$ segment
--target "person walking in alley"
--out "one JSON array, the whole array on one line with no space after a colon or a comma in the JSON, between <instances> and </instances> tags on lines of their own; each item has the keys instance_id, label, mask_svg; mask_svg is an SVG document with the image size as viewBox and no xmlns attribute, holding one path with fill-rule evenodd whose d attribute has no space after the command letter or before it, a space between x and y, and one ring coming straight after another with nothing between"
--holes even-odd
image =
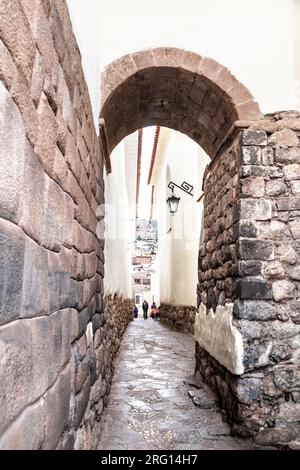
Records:
<instances>
[{"instance_id":1,"label":"person walking in alley","mask_svg":"<svg viewBox=\"0 0 300 470\"><path fill-rule=\"evenodd\" d=\"M145 299L142 305L143 313L144 320L145 319L149 318L148 317L148 313L149 305Z\"/></svg>"}]
</instances>

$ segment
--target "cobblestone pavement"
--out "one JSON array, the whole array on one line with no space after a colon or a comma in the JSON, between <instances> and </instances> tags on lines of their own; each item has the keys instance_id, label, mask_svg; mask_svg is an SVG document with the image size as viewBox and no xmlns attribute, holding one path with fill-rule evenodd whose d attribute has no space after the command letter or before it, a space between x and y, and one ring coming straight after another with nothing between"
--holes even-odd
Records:
<instances>
[{"instance_id":1,"label":"cobblestone pavement","mask_svg":"<svg viewBox=\"0 0 300 470\"><path fill-rule=\"evenodd\" d=\"M103 416L104 428L98 448L102 450L138 450L177 449L181 450L204 449L249 449L256 448L252 442L231 438L228 424L222 421L222 416L210 392L204 387L198 390L189 384L194 371L194 339L186 334L172 331L151 319L145 320L139 317L130 324L124 337L116 362L116 369L112 385L109 404ZM201 406L195 406L192 399Z\"/></svg>"}]
</instances>

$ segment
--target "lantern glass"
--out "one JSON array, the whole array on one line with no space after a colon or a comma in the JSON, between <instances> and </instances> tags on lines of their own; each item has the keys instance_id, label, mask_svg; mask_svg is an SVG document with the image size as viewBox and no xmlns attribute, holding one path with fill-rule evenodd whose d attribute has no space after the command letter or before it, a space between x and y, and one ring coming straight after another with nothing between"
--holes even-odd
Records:
<instances>
[{"instance_id":1,"label":"lantern glass","mask_svg":"<svg viewBox=\"0 0 300 470\"><path fill-rule=\"evenodd\" d=\"M169 208L170 213L172 216L177 212L179 204L180 198L176 197L173 193L167 200L167 201Z\"/></svg>"}]
</instances>

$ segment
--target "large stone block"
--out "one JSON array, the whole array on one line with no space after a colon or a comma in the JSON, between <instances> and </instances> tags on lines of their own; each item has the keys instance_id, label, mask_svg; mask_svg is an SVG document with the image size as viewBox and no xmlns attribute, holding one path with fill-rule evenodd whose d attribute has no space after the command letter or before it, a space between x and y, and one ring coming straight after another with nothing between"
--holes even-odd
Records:
<instances>
[{"instance_id":1,"label":"large stone block","mask_svg":"<svg viewBox=\"0 0 300 470\"><path fill-rule=\"evenodd\" d=\"M40 399L37 403L25 409L21 415L17 419L0 438L0 450L37 450L41 448L44 438L44 421L45 417L44 410L44 401Z\"/></svg>"},{"instance_id":2,"label":"large stone block","mask_svg":"<svg viewBox=\"0 0 300 470\"><path fill-rule=\"evenodd\" d=\"M277 207L278 211L285 211L300 210L300 197L297 197L294 196L290 197L282 197L277 199L276 202Z\"/></svg>"},{"instance_id":3,"label":"large stone block","mask_svg":"<svg viewBox=\"0 0 300 470\"><path fill-rule=\"evenodd\" d=\"M88 377L80 393L75 396L76 407L76 411L75 426L77 430L79 428L85 413L87 406L89 402L89 398L91 389L91 381L90 377Z\"/></svg>"},{"instance_id":4,"label":"large stone block","mask_svg":"<svg viewBox=\"0 0 300 470\"><path fill-rule=\"evenodd\" d=\"M0 80L3 81L3 85L5 84L8 90L10 90L14 78L17 72L17 68L12 56L1 39L0 40L0 53L1 57L0 70Z\"/></svg>"},{"instance_id":5,"label":"large stone block","mask_svg":"<svg viewBox=\"0 0 300 470\"><path fill-rule=\"evenodd\" d=\"M44 212L43 231L42 242L45 247L53 251L59 252L61 250L63 235L64 215L64 193L58 185L46 175L45 180L45 189Z\"/></svg>"},{"instance_id":6,"label":"large stone block","mask_svg":"<svg viewBox=\"0 0 300 470\"><path fill-rule=\"evenodd\" d=\"M1 384L0 391L0 412L1 416L0 425L0 436L5 429L20 413L32 401L31 385L35 379L33 367L34 366L32 330L28 321L20 320L0 328L0 346L1 350L0 369ZM44 368L48 365L44 363Z\"/></svg>"},{"instance_id":7,"label":"large stone block","mask_svg":"<svg viewBox=\"0 0 300 470\"><path fill-rule=\"evenodd\" d=\"M261 261L253 260L246 260L248 261L243 261L239 262L238 267L238 271L240 276L244 277L245 276L258 276L261 274L262 270L262 263Z\"/></svg>"},{"instance_id":8,"label":"large stone block","mask_svg":"<svg viewBox=\"0 0 300 470\"><path fill-rule=\"evenodd\" d=\"M45 402L45 438L42 449L51 450L55 449L63 431L67 424L69 413L71 390L71 368L69 364L61 373L52 388L48 391L44 398Z\"/></svg>"},{"instance_id":9,"label":"large stone block","mask_svg":"<svg viewBox=\"0 0 300 470\"><path fill-rule=\"evenodd\" d=\"M300 162L300 148L291 148L289 149L277 149L275 153L275 161L281 163L289 164L298 163ZM298 141L297 137L296 138Z\"/></svg>"},{"instance_id":10,"label":"large stone block","mask_svg":"<svg viewBox=\"0 0 300 470\"><path fill-rule=\"evenodd\" d=\"M298 220L292 220L289 224L292 235L295 241L300 239L300 219Z\"/></svg>"},{"instance_id":11,"label":"large stone block","mask_svg":"<svg viewBox=\"0 0 300 470\"><path fill-rule=\"evenodd\" d=\"M47 251L42 248L29 238L26 236L23 280L21 310L21 318L46 315L48 312L48 258Z\"/></svg>"},{"instance_id":12,"label":"large stone block","mask_svg":"<svg viewBox=\"0 0 300 470\"><path fill-rule=\"evenodd\" d=\"M239 201L235 207L235 216L236 220L241 219L261 221L270 220L272 216L272 208L271 201L266 199L254 199L246 198L248 199L243 199Z\"/></svg>"},{"instance_id":13,"label":"large stone block","mask_svg":"<svg viewBox=\"0 0 300 470\"><path fill-rule=\"evenodd\" d=\"M242 141L243 145L250 145L248 146L255 145L259 145L263 146L267 145L268 141L267 140L267 135L265 131L263 130L254 130L250 129L248 130L244 130L242 134Z\"/></svg>"},{"instance_id":14,"label":"large stone block","mask_svg":"<svg viewBox=\"0 0 300 470\"><path fill-rule=\"evenodd\" d=\"M244 165L259 165L261 162L261 151L260 147L254 146L246 146L241 148L241 163Z\"/></svg>"},{"instance_id":15,"label":"large stone block","mask_svg":"<svg viewBox=\"0 0 300 470\"><path fill-rule=\"evenodd\" d=\"M57 140L57 125L56 121L55 116L51 108L45 95L43 93L38 108L39 123L38 130L38 139L35 148L35 150L38 155L43 167L48 174L48 175L52 175L55 157L56 144Z\"/></svg>"},{"instance_id":16,"label":"large stone block","mask_svg":"<svg viewBox=\"0 0 300 470\"><path fill-rule=\"evenodd\" d=\"M268 300L272 299L272 285L264 280L260 279L248 279L246 278L238 280L237 287L237 296L243 299L247 299Z\"/></svg>"},{"instance_id":17,"label":"large stone block","mask_svg":"<svg viewBox=\"0 0 300 470\"><path fill-rule=\"evenodd\" d=\"M278 196L278 195L286 193L288 190L287 186L286 185L283 181L277 180L271 180L267 182L266 187L266 194L269 196Z\"/></svg>"},{"instance_id":18,"label":"large stone block","mask_svg":"<svg viewBox=\"0 0 300 470\"><path fill-rule=\"evenodd\" d=\"M28 83L30 83L35 53L35 46L30 28L19 2L15 2L14 0L2 0L0 6L0 18L1 16L0 33L1 37L14 58L14 60L24 75Z\"/></svg>"},{"instance_id":19,"label":"large stone block","mask_svg":"<svg viewBox=\"0 0 300 470\"><path fill-rule=\"evenodd\" d=\"M234 303L233 313L236 318L254 321L263 321L272 320L276 319L277 315L277 311L275 307L271 303L263 301L257 300L236 300Z\"/></svg>"},{"instance_id":20,"label":"large stone block","mask_svg":"<svg viewBox=\"0 0 300 470\"><path fill-rule=\"evenodd\" d=\"M77 292L76 285L72 285L70 277L71 255L71 251L64 248L60 253L48 252L48 274L49 310L50 313L67 308L77 308L76 298L78 302L81 297L80 288Z\"/></svg>"},{"instance_id":21,"label":"large stone block","mask_svg":"<svg viewBox=\"0 0 300 470\"><path fill-rule=\"evenodd\" d=\"M233 391L237 398L240 402L249 405L262 399L263 387L262 381L261 377L251 378L246 377L244 378L239 378L235 380L232 387Z\"/></svg>"},{"instance_id":22,"label":"large stone block","mask_svg":"<svg viewBox=\"0 0 300 470\"><path fill-rule=\"evenodd\" d=\"M13 222L18 223L20 219L22 191L24 172L24 159L26 140L24 128L21 116L17 107L2 83L0 81L0 139L1 143L0 150L0 216Z\"/></svg>"},{"instance_id":23,"label":"large stone block","mask_svg":"<svg viewBox=\"0 0 300 470\"><path fill-rule=\"evenodd\" d=\"M295 163L293 164L289 164L284 166L283 170L284 176L286 180L299 180L300 178L300 165L299 163Z\"/></svg>"},{"instance_id":24,"label":"large stone block","mask_svg":"<svg viewBox=\"0 0 300 470\"><path fill-rule=\"evenodd\" d=\"M19 317L20 313L22 294L23 271L24 267L25 239L23 231L13 224L2 219L0 219L0 324L6 323Z\"/></svg>"},{"instance_id":25,"label":"large stone block","mask_svg":"<svg viewBox=\"0 0 300 470\"><path fill-rule=\"evenodd\" d=\"M297 259L297 254L295 250L291 245L283 243L278 244L278 245L275 250L275 256L279 258L279 260L290 265L294 265L296 263Z\"/></svg>"},{"instance_id":26,"label":"large stone block","mask_svg":"<svg viewBox=\"0 0 300 470\"><path fill-rule=\"evenodd\" d=\"M274 245L272 241L255 239L241 239L239 242L239 255L242 260L249 260L253 259L265 261L270 260L274 258Z\"/></svg>"},{"instance_id":27,"label":"large stone block","mask_svg":"<svg viewBox=\"0 0 300 470\"><path fill-rule=\"evenodd\" d=\"M298 138L295 132L289 129L283 129L283 130L275 132L274 134L269 137L269 144L282 149L286 149L292 147L297 147L297 146L299 142ZM300 153L298 153L298 158L300 158Z\"/></svg>"},{"instance_id":28,"label":"large stone block","mask_svg":"<svg viewBox=\"0 0 300 470\"><path fill-rule=\"evenodd\" d=\"M43 168L31 145L27 141L25 148L25 160L24 179L22 203L21 202L22 212L20 220L20 225L30 237L40 243L42 239L44 210L43 204L44 198L45 176Z\"/></svg>"},{"instance_id":29,"label":"large stone block","mask_svg":"<svg viewBox=\"0 0 300 470\"><path fill-rule=\"evenodd\" d=\"M278 261L273 261L265 264L263 271L264 276L268 279L280 279L284 278L286 274L285 271L284 267L282 263Z\"/></svg>"},{"instance_id":30,"label":"large stone block","mask_svg":"<svg viewBox=\"0 0 300 470\"><path fill-rule=\"evenodd\" d=\"M288 281L284 280L279 280L281 281L275 281L273 284L273 294L274 300L278 302L294 298L295 292L295 288L294 284Z\"/></svg>"}]
</instances>

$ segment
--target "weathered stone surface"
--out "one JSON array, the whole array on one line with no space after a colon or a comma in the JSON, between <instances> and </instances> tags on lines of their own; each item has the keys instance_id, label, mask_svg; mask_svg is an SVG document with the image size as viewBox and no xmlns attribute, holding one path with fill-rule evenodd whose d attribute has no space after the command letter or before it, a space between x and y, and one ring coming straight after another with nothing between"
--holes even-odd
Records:
<instances>
[{"instance_id":1,"label":"weathered stone surface","mask_svg":"<svg viewBox=\"0 0 300 470\"><path fill-rule=\"evenodd\" d=\"M164 303L161 303L160 309L161 321L165 324L171 328L175 330L189 332L193 334L194 330L193 330L195 319L196 312L196 308L192 306L182 306L184 305L176 306ZM214 300L214 308L216 307L216 303Z\"/></svg>"},{"instance_id":2,"label":"weathered stone surface","mask_svg":"<svg viewBox=\"0 0 300 470\"><path fill-rule=\"evenodd\" d=\"M296 240L300 239L300 220L295 219L297 220L292 220L289 224L292 235L295 240Z\"/></svg>"},{"instance_id":3,"label":"weathered stone surface","mask_svg":"<svg viewBox=\"0 0 300 470\"><path fill-rule=\"evenodd\" d=\"M0 410L1 414L0 431L1 435L8 424L12 422L20 413L32 400L32 395L30 392L31 385L34 379L32 341L32 331L28 322L20 321L0 328L1 363L0 363L1 377L6 379L1 381L0 395Z\"/></svg>"},{"instance_id":4,"label":"weathered stone surface","mask_svg":"<svg viewBox=\"0 0 300 470\"><path fill-rule=\"evenodd\" d=\"M292 246L284 244L280 244L275 250L275 255L282 261L288 264L293 265L296 263L297 259L297 255L295 250Z\"/></svg>"},{"instance_id":5,"label":"weathered stone surface","mask_svg":"<svg viewBox=\"0 0 300 470\"><path fill-rule=\"evenodd\" d=\"M243 146L241 150L241 163L244 165L257 165L261 163L261 148L257 146Z\"/></svg>"},{"instance_id":6,"label":"weathered stone surface","mask_svg":"<svg viewBox=\"0 0 300 470\"><path fill-rule=\"evenodd\" d=\"M297 266L293 266L288 268L288 272L289 276L292 280L295 280L300 281L300 267L299 265Z\"/></svg>"},{"instance_id":7,"label":"weathered stone surface","mask_svg":"<svg viewBox=\"0 0 300 470\"><path fill-rule=\"evenodd\" d=\"M25 133L21 116L17 107L2 83L0 81L0 139L1 143L0 152L0 217L19 223L21 208L20 201L21 203L24 169L24 157L26 141Z\"/></svg>"},{"instance_id":8,"label":"weathered stone surface","mask_svg":"<svg viewBox=\"0 0 300 470\"><path fill-rule=\"evenodd\" d=\"M262 265L261 261L251 260L249 261L243 261L239 262L239 274L241 277L248 276L259 276L261 273L262 269Z\"/></svg>"},{"instance_id":9,"label":"weathered stone surface","mask_svg":"<svg viewBox=\"0 0 300 470\"><path fill-rule=\"evenodd\" d=\"M45 181L45 197L44 210L43 233L42 242L45 247L53 251L60 252L63 239L64 224L67 214L64 213L64 194L60 187L52 180L46 176ZM68 221L71 227L73 220Z\"/></svg>"},{"instance_id":10,"label":"weathered stone surface","mask_svg":"<svg viewBox=\"0 0 300 470\"><path fill-rule=\"evenodd\" d=\"M268 142L268 143L277 147L285 149L291 147L297 147L299 141L295 132L289 129L284 129L276 132L269 137ZM300 153L299 152L299 156L298 159L300 157Z\"/></svg>"},{"instance_id":11,"label":"weathered stone surface","mask_svg":"<svg viewBox=\"0 0 300 470\"><path fill-rule=\"evenodd\" d=\"M270 196L275 196L286 193L288 189L286 185L283 181L273 180L271 180L266 183L266 194Z\"/></svg>"},{"instance_id":12,"label":"weathered stone surface","mask_svg":"<svg viewBox=\"0 0 300 470\"><path fill-rule=\"evenodd\" d=\"M21 229L11 223L0 218L0 325L19 317L21 304L24 262L25 244L25 236Z\"/></svg>"},{"instance_id":13,"label":"weathered stone surface","mask_svg":"<svg viewBox=\"0 0 300 470\"><path fill-rule=\"evenodd\" d=\"M74 384L76 394L79 393L87 379L89 374L91 363L91 356L90 352L86 354L82 361L81 361L76 365L75 382L75 386Z\"/></svg>"},{"instance_id":14,"label":"weathered stone surface","mask_svg":"<svg viewBox=\"0 0 300 470\"><path fill-rule=\"evenodd\" d=\"M24 181L22 202L21 206L22 210L20 221L20 225L28 235L39 243L41 243L42 235L44 210L43 206L44 196L44 185L45 187L44 173L43 169L39 161L30 144L27 141L25 148L25 158ZM37 188L39 188L39 197L36 197L37 193Z\"/></svg>"},{"instance_id":15,"label":"weathered stone surface","mask_svg":"<svg viewBox=\"0 0 300 470\"><path fill-rule=\"evenodd\" d=\"M265 264L263 272L265 277L268 279L282 279L285 277L286 273L283 265L278 261L275 261Z\"/></svg>"},{"instance_id":16,"label":"weathered stone surface","mask_svg":"<svg viewBox=\"0 0 300 470\"><path fill-rule=\"evenodd\" d=\"M80 425L82 420L88 404L91 387L91 381L90 377L88 377L80 393L75 397L76 407L75 428L77 430Z\"/></svg>"},{"instance_id":17,"label":"weathered stone surface","mask_svg":"<svg viewBox=\"0 0 300 470\"><path fill-rule=\"evenodd\" d=\"M293 365L282 365L278 364L274 369L274 384L281 390L285 392L291 392L289 393L295 392L299 390L300 382L300 372L298 368L294 369ZM291 409L292 404L287 408Z\"/></svg>"},{"instance_id":18,"label":"weathered stone surface","mask_svg":"<svg viewBox=\"0 0 300 470\"><path fill-rule=\"evenodd\" d=\"M76 307L76 296L74 299L74 290L71 283L70 276L70 250L63 249L60 253L48 252L48 280L49 302L49 313L62 309Z\"/></svg>"},{"instance_id":19,"label":"weathered stone surface","mask_svg":"<svg viewBox=\"0 0 300 470\"><path fill-rule=\"evenodd\" d=\"M276 318L277 312L273 305L268 302L255 300L236 300L234 303L234 307L233 312L235 317L240 319L251 320L263 321L272 320Z\"/></svg>"},{"instance_id":20,"label":"weathered stone surface","mask_svg":"<svg viewBox=\"0 0 300 470\"><path fill-rule=\"evenodd\" d=\"M60 438L62 432L67 424L69 413L71 390L71 368L69 365L65 370L61 372L52 388L47 392L44 398L45 402L45 438L42 449L48 450L55 449Z\"/></svg>"},{"instance_id":21,"label":"weathered stone surface","mask_svg":"<svg viewBox=\"0 0 300 470\"><path fill-rule=\"evenodd\" d=\"M25 409L23 413L17 419L0 438L0 450L33 450L41 448L44 438L44 420L45 418L44 401L40 399L37 403Z\"/></svg>"},{"instance_id":22,"label":"weathered stone surface","mask_svg":"<svg viewBox=\"0 0 300 470\"><path fill-rule=\"evenodd\" d=\"M263 197L265 193L265 179L262 177L250 177L242 180L242 193L247 196L256 198L257 197Z\"/></svg>"},{"instance_id":23,"label":"weathered stone surface","mask_svg":"<svg viewBox=\"0 0 300 470\"><path fill-rule=\"evenodd\" d=\"M258 299L265 300L272 299L272 288L271 284L261 279L255 279L251 280L246 278L238 280L237 289L238 296L242 299Z\"/></svg>"},{"instance_id":24,"label":"weathered stone surface","mask_svg":"<svg viewBox=\"0 0 300 470\"><path fill-rule=\"evenodd\" d=\"M289 164L284 166L283 170L285 179L288 180L299 180L300 178L300 164L296 163L292 164Z\"/></svg>"},{"instance_id":25,"label":"weathered stone surface","mask_svg":"<svg viewBox=\"0 0 300 470\"><path fill-rule=\"evenodd\" d=\"M284 197L278 198L276 203L278 211L285 211L300 210L300 198L298 197L292 196L294 197Z\"/></svg>"},{"instance_id":26,"label":"weathered stone surface","mask_svg":"<svg viewBox=\"0 0 300 470\"><path fill-rule=\"evenodd\" d=\"M298 403L288 402L290 403L284 403L280 405L278 414L276 417L276 424L280 425L284 425L287 423L292 423L299 424L300 422L300 404Z\"/></svg>"},{"instance_id":27,"label":"weathered stone surface","mask_svg":"<svg viewBox=\"0 0 300 470\"><path fill-rule=\"evenodd\" d=\"M300 148L297 148L293 147L295 148L285 149L276 149L275 154L275 161L278 162L286 164L295 164L300 162Z\"/></svg>"},{"instance_id":28,"label":"weathered stone surface","mask_svg":"<svg viewBox=\"0 0 300 470\"><path fill-rule=\"evenodd\" d=\"M39 105L38 110L39 117L38 138L35 148L35 150L41 161L44 169L48 175L52 175L53 168L54 164L56 144L57 140L57 123L53 112L48 103L48 101L45 95L42 95Z\"/></svg>"},{"instance_id":29,"label":"weathered stone surface","mask_svg":"<svg viewBox=\"0 0 300 470\"><path fill-rule=\"evenodd\" d=\"M234 384L233 391L237 397L240 402L246 404L253 404L253 402L259 401L262 397L263 387L261 378L250 378L244 377L246 378L237 379Z\"/></svg>"},{"instance_id":30,"label":"weathered stone surface","mask_svg":"<svg viewBox=\"0 0 300 470\"><path fill-rule=\"evenodd\" d=\"M299 434L299 426L285 426L281 427L277 427L267 428L260 431L255 438L255 443L265 446L283 444L288 442L296 438Z\"/></svg>"},{"instance_id":31,"label":"weathered stone surface","mask_svg":"<svg viewBox=\"0 0 300 470\"><path fill-rule=\"evenodd\" d=\"M242 136L242 141L243 145L267 145L267 136L265 131L261 130L254 130L250 129L248 130L244 130Z\"/></svg>"},{"instance_id":32,"label":"weathered stone surface","mask_svg":"<svg viewBox=\"0 0 300 470\"><path fill-rule=\"evenodd\" d=\"M262 147L262 164L266 166L272 166L274 163L274 151L272 148L268 147L264 147L263 149Z\"/></svg>"},{"instance_id":33,"label":"weathered stone surface","mask_svg":"<svg viewBox=\"0 0 300 470\"><path fill-rule=\"evenodd\" d=\"M246 260L254 259L261 260L270 260L274 258L274 245L272 241L253 239L241 239L239 243L239 254L241 259Z\"/></svg>"},{"instance_id":34,"label":"weathered stone surface","mask_svg":"<svg viewBox=\"0 0 300 470\"><path fill-rule=\"evenodd\" d=\"M283 280L279 280L281 281L275 281L272 288L273 290L273 296L275 301L279 302L288 299L292 299L294 296L295 290L295 286L291 282Z\"/></svg>"},{"instance_id":35,"label":"weathered stone surface","mask_svg":"<svg viewBox=\"0 0 300 470\"><path fill-rule=\"evenodd\" d=\"M290 181L290 183L291 189L293 194L296 195L300 194L300 180L296 180L294 181Z\"/></svg>"},{"instance_id":36,"label":"weathered stone surface","mask_svg":"<svg viewBox=\"0 0 300 470\"><path fill-rule=\"evenodd\" d=\"M272 211L271 202L266 199L252 199L248 198L240 200L238 204L240 217L243 219L255 220L260 221L266 220L270 220L272 215Z\"/></svg>"},{"instance_id":37,"label":"weathered stone surface","mask_svg":"<svg viewBox=\"0 0 300 470\"><path fill-rule=\"evenodd\" d=\"M44 315L48 313L48 258L47 251L39 246L33 241L26 236L25 249L24 266L23 277L21 309L21 317L25 318Z\"/></svg>"},{"instance_id":38,"label":"weathered stone surface","mask_svg":"<svg viewBox=\"0 0 300 470\"><path fill-rule=\"evenodd\" d=\"M1 36L18 66L24 75L27 81L30 82L35 54L35 46L30 28L20 4L10 0L2 0L0 7L0 15L3 19L0 26ZM11 14L7 14L8 10Z\"/></svg>"}]
</instances>

